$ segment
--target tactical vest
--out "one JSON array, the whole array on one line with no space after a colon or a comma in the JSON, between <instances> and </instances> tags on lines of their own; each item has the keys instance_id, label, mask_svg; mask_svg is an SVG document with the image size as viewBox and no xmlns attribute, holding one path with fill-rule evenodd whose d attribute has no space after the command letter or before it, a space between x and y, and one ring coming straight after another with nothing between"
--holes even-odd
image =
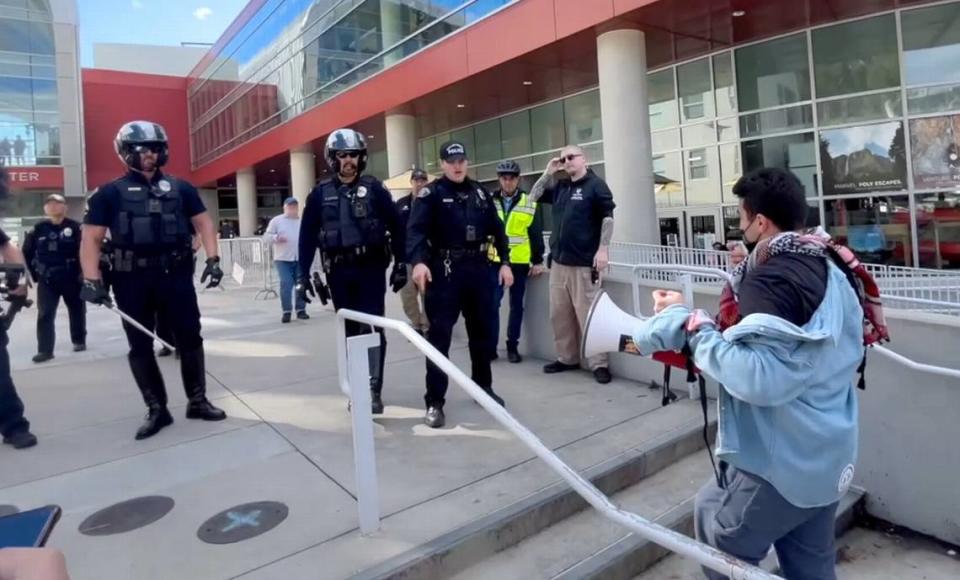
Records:
<instances>
[{"instance_id":1,"label":"tactical vest","mask_svg":"<svg viewBox=\"0 0 960 580\"><path fill-rule=\"evenodd\" d=\"M515 264L527 264L531 262L532 252L530 239L528 231L534 220L538 204L529 201L528 195L524 193L520 195L519 199L505 217L502 203L495 203L500 222L505 222L505 229L510 248L510 263ZM499 263L500 259L494 246L490 245L489 256L492 262Z\"/></svg>"},{"instance_id":2,"label":"tactical vest","mask_svg":"<svg viewBox=\"0 0 960 580\"><path fill-rule=\"evenodd\" d=\"M176 181L165 178L150 186L127 178L123 178L115 182L120 194L120 207L114 218L110 228L113 245L118 248L131 249L149 246L167 246L178 249L191 247L192 230L189 221L184 212L182 199Z\"/></svg>"},{"instance_id":3,"label":"tactical vest","mask_svg":"<svg viewBox=\"0 0 960 580\"><path fill-rule=\"evenodd\" d=\"M53 275L57 270L68 271L79 270L79 232L77 227L72 225L59 229L50 222L43 222L34 227L36 250L32 266L39 276Z\"/></svg>"},{"instance_id":4,"label":"tactical vest","mask_svg":"<svg viewBox=\"0 0 960 580\"><path fill-rule=\"evenodd\" d=\"M323 251L333 255L362 249L367 250L382 250L386 244L386 235L384 222L377 216L373 201L375 178L363 175L355 184L338 186L332 178L320 183L321 207L321 227L317 238Z\"/></svg>"}]
</instances>

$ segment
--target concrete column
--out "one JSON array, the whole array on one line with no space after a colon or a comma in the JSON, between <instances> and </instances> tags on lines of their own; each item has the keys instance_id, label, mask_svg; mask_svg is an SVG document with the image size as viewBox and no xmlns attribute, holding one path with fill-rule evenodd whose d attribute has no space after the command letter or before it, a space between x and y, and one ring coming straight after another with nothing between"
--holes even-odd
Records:
<instances>
[{"instance_id":1,"label":"concrete column","mask_svg":"<svg viewBox=\"0 0 960 580\"><path fill-rule=\"evenodd\" d=\"M602 33L597 38L599 87L602 117L603 146L606 180L612 191L617 207L615 214L615 240L627 242L659 244L659 237L655 198L647 85L647 61L645 51L645 34L640 30L622 29Z\"/></svg>"},{"instance_id":2,"label":"concrete column","mask_svg":"<svg viewBox=\"0 0 960 580\"><path fill-rule=\"evenodd\" d=\"M414 116L406 113L388 113L385 118L387 159L388 173L392 177L410 169L417 161L416 121Z\"/></svg>"},{"instance_id":3,"label":"concrete column","mask_svg":"<svg viewBox=\"0 0 960 580\"><path fill-rule=\"evenodd\" d=\"M380 0L380 7L381 31L381 41L382 49L385 50L399 42L406 36L406 32L403 20L403 8L402 3L398 0ZM402 56L397 50L384 55L384 68L388 67L398 61Z\"/></svg>"},{"instance_id":4,"label":"concrete column","mask_svg":"<svg viewBox=\"0 0 960 580\"><path fill-rule=\"evenodd\" d=\"M257 225L257 192L255 171L251 166L238 171L236 175L239 233L240 237L247 237L254 236Z\"/></svg>"},{"instance_id":5,"label":"concrete column","mask_svg":"<svg viewBox=\"0 0 960 580\"><path fill-rule=\"evenodd\" d=\"M311 145L307 144L298 147L290 151L290 161L291 193L298 201L301 214L305 206L306 198L316 183L316 169L314 153Z\"/></svg>"}]
</instances>

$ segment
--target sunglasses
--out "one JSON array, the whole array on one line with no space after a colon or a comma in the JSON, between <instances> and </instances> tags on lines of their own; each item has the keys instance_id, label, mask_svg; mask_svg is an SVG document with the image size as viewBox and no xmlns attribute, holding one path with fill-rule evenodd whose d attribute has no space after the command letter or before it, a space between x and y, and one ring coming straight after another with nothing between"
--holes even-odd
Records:
<instances>
[{"instance_id":1,"label":"sunglasses","mask_svg":"<svg viewBox=\"0 0 960 580\"><path fill-rule=\"evenodd\" d=\"M572 154L569 154L565 156L560 156L559 158L561 161L568 162L572 161L578 157L582 157L582 154L576 153Z\"/></svg>"},{"instance_id":2,"label":"sunglasses","mask_svg":"<svg viewBox=\"0 0 960 580\"><path fill-rule=\"evenodd\" d=\"M336 152L336 159L345 159L349 158L354 159L358 159L361 153L352 151L346 152L347 151Z\"/></svg>"},{"instance_id":3,"label":"sunglasses","mask_svg":"<svg viewBox=\"0 0 960 580\"><path fill-rule=\"evenodd\" d=\"M160 155L159 154L165 149L165 145L157 143L150 143L146 144L140 144L133 147L134 151L138 153L145 153L147 152Z\"/></svg>"}]
</instances>

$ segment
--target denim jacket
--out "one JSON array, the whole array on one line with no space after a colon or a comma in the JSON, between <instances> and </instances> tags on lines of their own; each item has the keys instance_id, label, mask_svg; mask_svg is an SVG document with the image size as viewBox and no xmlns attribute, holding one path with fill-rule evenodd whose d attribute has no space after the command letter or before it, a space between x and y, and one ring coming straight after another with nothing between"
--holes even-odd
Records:
<instances>
[{"instance_id":1,"label":"denim jacket","mask_svg":"<svg viewBox=\"0 0 960 580\"><path fill-rule=\"evenodd\" d=\"M864 355L862 308L845 275L830 262L826 295L809 321L802 328L776 316L754 313L722 333L708 323L689 336L684 324L691 311L686 306L672 306L642 323L632 338L643 355L665 350L680 350L688 342L696 365L703 373L720 383L717 457L736 467L770 482L787 501L800 508L822 507L840 500L852 482L858 442L858 406L854 386L855 372Z\"/></svg>"}]
</instances>

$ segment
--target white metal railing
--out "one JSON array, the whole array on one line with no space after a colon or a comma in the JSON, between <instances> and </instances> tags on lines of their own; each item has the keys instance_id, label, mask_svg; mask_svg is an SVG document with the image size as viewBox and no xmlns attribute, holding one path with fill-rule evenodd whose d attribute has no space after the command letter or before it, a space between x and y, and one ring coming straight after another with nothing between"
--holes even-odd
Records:
<instances>
[{"instance_id":1,"label":"white metal railing","mask_svg":"<svg viewBox=\"0 0 960 580\"><path fill-rule=\"evenodd\" d=\"M772 580L778 577L680 533L647 520L612 503L609 498L562 460L537 437L490 397L462 371L404 322L345 309L337 311L337 346L339 381L341 390L350 397L360 534L369 535L378 530L380 525L375 453L369 384L368 350L380 344L379 337L373 333L346 338L345 321L349 320L399 332L501 424L530 449L604 517L669 550L736 580Z\"/></svg>"},{"instance_id":2,"label":"white metal railing","mask_svg":"<svg viewBox=\"0 0 960 580\"><path fill-rule=\"evenodd\" d=\"M651 271L658 271L668 274L679 274L675 279L681 286L686 304L693 306L694 281L692 275L703 277L710 277L728 282L732 279L731 275L723 269L649 263L633 265L632 296L634 313L639 317L645 317L641 311L640 304L640 286L644 280L643 273ZM874 344L871 349L886 357L902 364L913 370L950 378L960 379L960 370L920 363L878 344Z\"/></svg>"}]
</instances>

